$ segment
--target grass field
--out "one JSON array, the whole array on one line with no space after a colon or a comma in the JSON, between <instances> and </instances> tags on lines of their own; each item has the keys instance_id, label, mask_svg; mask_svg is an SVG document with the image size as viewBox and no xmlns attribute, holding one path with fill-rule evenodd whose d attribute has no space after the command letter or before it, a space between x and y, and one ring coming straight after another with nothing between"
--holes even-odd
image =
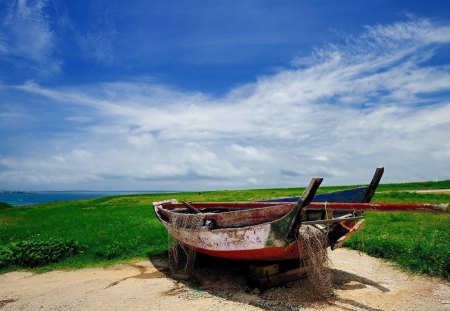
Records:
<instances>
[{"instance_id":1,"label":"grass field","mask_svg":"<svg viewBox=\"0 0 450 311\"><path fill-rule=\"evenodd\" d=\"M163 253L167 250L167 233L153 213L151 207L151 202L172 198L191 201L243 201L295 195L299 194L304 190L299 188L275 189L230 191L219 191L196 193L133 195L54 203L25 207L10 207L0 204L0 272L32 267L36 271L44 271L60 268L79 268L88 266L107 265L135 258L141 258ZM389 259L410 270L450 279L450 214L408 213L388 213L366 212L367 219L365 229L346 244L349 247L359 249L371 255ZM381 185L372 202L401 202L450 203L450 194L422 194L406 192L412 190L450 188L450 180L438 182ZM349 188L347 187L322 187L320 192Z\"/></svg>"}]
</instances>

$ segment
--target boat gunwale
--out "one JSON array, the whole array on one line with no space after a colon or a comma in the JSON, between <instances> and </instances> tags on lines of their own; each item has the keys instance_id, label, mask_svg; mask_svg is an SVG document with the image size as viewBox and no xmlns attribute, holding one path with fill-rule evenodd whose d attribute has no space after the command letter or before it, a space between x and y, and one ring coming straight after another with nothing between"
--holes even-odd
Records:
<instances>
[{"instance_id":1,"label":"boat gunwale","mask_svg":"<svg viewBox=\"0 0 450 311\"><path fill-rule=\"evenodd\" d=\"M271 221L253 225L239 227L217 228L200 227L196 228L183 228L183 230L189 230L190 232L201 231L206 231L223 232L227 231L246 230L252 230L249 228L254 228L260 226L264 226L268 225L272 226L274 224L282 221L293 213L295 209L293 208L294 204L292 202L287 204L277 204L271 206L288 205L293 205L290 211L281 217ZM159 220L166 226L170 226L170 222L168 222L162 218L158 212L158 209L161 208L164 203L159 205L154 206L155 213L156 213ZM256 209L256 208L252 209L248 209L237 212L252 211ZM174 212L166 209L167 212L174 214ZM209 213L203 213L200 215L206 215ZM190 215L199 215L197 214L187 214ZM266 207L262 207L261 209L268 208ZM222 202L216 202L218 203L224 203ZM214 214L213 212L208 214ZM241 203L246 203L244 202L238 202ZM182 204L180 203L174 203L177 204ZM222 212L225 213L230 213L228 212ZM172 202L168 204L173 204ZM232 203L234 202L229 202Z\"/></svg>"}]
</instances>

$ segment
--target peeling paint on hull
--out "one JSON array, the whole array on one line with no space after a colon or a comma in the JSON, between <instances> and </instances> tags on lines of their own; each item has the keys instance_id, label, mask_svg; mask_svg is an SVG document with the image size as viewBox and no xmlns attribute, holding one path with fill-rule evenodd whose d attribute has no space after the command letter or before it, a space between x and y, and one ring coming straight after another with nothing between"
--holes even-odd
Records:
<instances>
[{"instance_id":1,"label":"peeling paint on hull","mask_svg":"<svg viewBox=\"0 0 450 311\"><path fill-rule=\"evenodd\" d=\"M220 230L196 229L185 229L176 236L174 236L177 240L184 244L197 248L215 251L233 251L259 249L264 248L267 242L270 232L270 225L266 224L252 227L251 229L224 229Z\"/></svg>"},{"instance_id":2,"label":"peeling paint on hull","mask_svg":"<svg viewBox=\"0 0 450 311\"><path fill-rule=\"evenodd\" d=\"M280 210L269 209L263 213L266 215L272 214L272 221L260 224L235 228L218 228L213 230L206 228L185 228L174 231L168 219L175 213L165 210L158 211L158 206L155 206L155 211L161 222L173 236L177 240L185 245L196 250L201 253L221 258L247 261L256 260L268 261L285 260L299 258L299 250L296 242L287 242L285 238L286 234L286 229L292 221L293 215L292 208L283 208L284 213L280 216ZM257 208L248 210L240 209L242 222L245 218L252 220L257 218L248 215L253 214L261 215L261 211ZM222 217L226 214L233 218L238 211L225 213ZM214 214L210 213L203 214L206 219L211 219ZM168 217L167 221L161 215ZM232 203L226 205L229 207Z\"/></svg>"},{"instance_id":3,"label":"peeling paint on hull","mask_svg":"<svg viewBox=\"0 0 450 311\"><path fill-rule=\"evenodd\" d=\"M299 258L299 252L297 243L295 242L286 245L285 241L277 241L278 243L270 242L271 224L266 224L240 229L221 229L217 230L199 229L185 229L177 235L173 237L190 248L192 248L199 252L204 254L227 259L250 261L255 260L269 261L284 260ZM268 244L277 244L283 246L268 246ZM167 229L167 225L163 222Z\"/></svg>"}]
</instances>

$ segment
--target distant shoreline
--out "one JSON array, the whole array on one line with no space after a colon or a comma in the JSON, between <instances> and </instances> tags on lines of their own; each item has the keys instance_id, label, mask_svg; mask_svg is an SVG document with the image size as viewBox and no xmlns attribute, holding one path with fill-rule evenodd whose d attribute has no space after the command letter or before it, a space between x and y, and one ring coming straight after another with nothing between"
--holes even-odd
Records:
<instances>
[{"instance_id":1,"label":"distant shoreline","mask_svg":"<svg viewBox=\"0 0 450 311\"><path fill-rule=\"evenodd\" d=\"M83 199L88 199L104 197L108 196L121 195L146 194L160 194L179 193L179 191L77 191L74 190L70 191L0 191L0 201L16 207L21 206L27 206L44 203L68 201Z\"/></svg>"},{"instance_id":2,"label":"distant shoreline","mask_svg":"<svg viewBox=\"0 0 450 311\"><path fill-rule=\"evenodd\" d=\"M153 191L129 190L120 190L116 191L112 190L104 190L106 191L98 190L35 190L37 191L32 190L28 191L15 190L9 191L11 190L0 190L0 194L16 194L39 193L92 193L175 193L184 192L182 191L173 191L161 190Z\"/></svg>"}]
</instances>

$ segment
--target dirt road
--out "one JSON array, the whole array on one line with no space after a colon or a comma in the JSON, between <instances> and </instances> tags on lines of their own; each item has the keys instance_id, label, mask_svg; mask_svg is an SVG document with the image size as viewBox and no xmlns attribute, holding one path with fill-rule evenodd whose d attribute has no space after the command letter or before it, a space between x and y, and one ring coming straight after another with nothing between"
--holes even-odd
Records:
<instances>
[{"instance_id":1,"label":"dirt road","mask_svg":"<svg viewBox=\"0 0 450 311\"><path fill-rule=\"evenodd\" d=\"M196 268L194 281L177 281L167 276L167 264L162 258L135 264L121 265L106 269L85 269L73 271L56 271L37 275L27 272L14 272L0 275L0 310L161 310L187 310L228 310L232 311L247 310L383 310L450 310L450 283L437 279L409 275L382 261L350 250L340 249L330 253L335 297L326 300L315 294L308 281L302 280L262 292L246 288L243 276L214 268Z\"/></svg>"}]
</instances>

